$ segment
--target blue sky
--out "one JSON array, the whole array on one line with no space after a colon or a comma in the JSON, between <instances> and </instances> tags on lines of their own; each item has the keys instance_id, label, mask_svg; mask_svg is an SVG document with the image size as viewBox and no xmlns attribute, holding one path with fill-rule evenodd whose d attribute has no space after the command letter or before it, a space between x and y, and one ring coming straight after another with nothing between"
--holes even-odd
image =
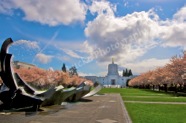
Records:
<instances>
[{"instance_id":1,"label":"blue sky","mask_svg":"<svg viewBox=\"0 0 186 123\"><path fill-rule=\"evenodd\" d=\"M14 60L17 60L34 64L44 69L52 68L55 70L60 70L64 62L67 67L76 66L80 75L93 75L104 76L107 72L107 66L113 57L121 70L125 68L132 69L133 73L138 74L164 65L169 62L169 59L173 56L182 54L182 52L186 47L186 4L185 0L119 0L55 0L51 1L47 0L34 0L30 1L20 0L0 0L0 45L7 38L11 37L14 41L14 43L8 51L14 55Z\"/></svg>"}]
</instances>

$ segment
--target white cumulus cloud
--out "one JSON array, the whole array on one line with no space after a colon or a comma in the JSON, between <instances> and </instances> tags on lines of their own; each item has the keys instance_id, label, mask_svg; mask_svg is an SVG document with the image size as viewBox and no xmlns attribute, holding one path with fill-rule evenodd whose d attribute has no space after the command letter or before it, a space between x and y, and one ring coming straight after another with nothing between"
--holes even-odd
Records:
<instances>
[{"instance_id":1,"label":"white cumulus cloud","mask_svg":"<svg viewBox=\"0 0 186 123\"><path fill-rule=\"evenodd\" d=\"M135 61L137 60L146 53L150 51L152 48L161 46L168 47L166 46L173 47L181 47L186 46L186 22L185 20L186 6L182 7L178 12L173 15L173 19L161 20L153 8L148 11L135 12L122 16L116 16L114 12L113 5L106 1L97 1L92 3L92 4L89 8L92 14L98 13L95 19L88 22L86 27L84 31L88 41L85 41L87 51L92 59L95 59L102 64L107 64L113 56L119 65L127 67L127 63L132 63L135 67ZM142 67L138 69L136 68L137 72L145 70L151 69L153 65L160 64L158 65L164 64L166 60L154 59L150 59L146 61L153 64L147 66L145 61L139 64L147 69L142 69Z\"/></svg>"},{"instance_id":2,"label":"white cumulus cloud","mask_svg":"<svg viewBox=\"0 0 186 123\"><path fill-rule=\"evenodd\" d=\"M89 6L89 9L92 14L98 13L99 14L113 14L114 11L116 11L116 5L114 5L106 1L95 1L97 0L93 1L91 6Z\"/></svg>"},{"instance_id":3,"label":"white cumulus cloud","mask_svg":"<svg viewBox=\"0 0 186 123\"><path fill-rule=\"evenodd\" d=\"M159 33L158 31L159 29L158 21L159 17L158 16L153 10L149 10L148 12L143 11L141 12L136 12L120 17L116 17L112 8L113 5L112 5L107 2L103 1L102 0L100 4L96 3L95 5L94 1L90 10L90 11L97 12L98 14L96 18L92 21L89 21L86 28L85 29L85 35L86 35L88 39L89 40L85 42L88 47L91 57L96 57L99 61L104 62L105 62L111 59L111 57L114 57L119 60L123 62L131 61L143 55L149 49L157 45L157 43L152 39L158 37ZM100 7L98 6L103 6L101 11L104 11L100 13ZM93 10L91 9L94 8ZM106 11L105 13L104 10Z\"/></svg>"},{"instance_id":4,"label":"white cumulus cloud","mask_svg":"<svg viewBox=\"0 0 186 123\"><path fill-rule=\"evenodd\" d=\"M26 48L39 50L40 48L38 44L39 43L35 41L23 40L17 40L19 41L15 41L13 44L13 45L18 46L22 46Z\"/></svg>"},{"instance_id":5,"label":"white cumulus cloud","mask_svg":"<svg viewBox=\"0 0 186 123\"><path fill-rule=\"evenodd\" d=\"M12 8L15 6L14 3L8 0L1 0L0 5L0 13L7 14L11 14L9 15L13 14Z\"/></svg>"},{"instance_id":6,"label":"white cumulus cloud","mask_svg":"<svg viewBox=\"0 0 186 123\"><path fill-rule=\"evenodd\" d=\"M141 61L130 63L125 64L126 67L132 69L132 71L138 74L151 70L154 70L156 68L161 67L167 64L167 62L168 64L170 60L168 59L160 59L152 58L150 59L145 59Z\"/></svg>"},{"instance_id":7,"label":"white cumulus cloud","mask_svg":"<svg viewBox=\"0 0 186 123\"><path fill-rule=\"evenodd\" d=\"M182 7L174 16L174 19L177 20L182 21L180 22L186 21L186 6Z\"/></svg>"},{"instance_id":8,"label":"white cumulus cloud","mask_svg":"<svg viewBox=\"0 0 186 123\"><path fill-rule=\"evenodd\" d=\"M166 46L174 47L178 46L185 47L186 49L186 30L185 32L186 26L186 6L183 7L174 14L173 19L174 20L168 20L164 22L163 23L162 30L161 30L162 32L160 36L164 41L163 45Z\"/></svg>"},{"instance_id":9,"label":"white cumulus cloud","mask_svg":"<svg viewBox=\"0 0 186 123\"><path fill-rule=\"evenodd\" d=\"M37 55L35 56L37 61L41 63L46 64L50 62L52 60L53 56L44 54L42 53L37 53L39 54L35 54Z\"/></svg>"},{"instance_id":10,"label":"white cumulus cloud","mask_svg":"<svg viewBox=\"0 0 186 123\"><path fill-rule=\"evenodd\" d=\"M83 22L85 19L87 9L86 4L85 4L79 0L47 0L49 1L43 0L2 0L0 4L0 12L3 13L10 13L12 9L18 9L22 10L25 16L24 17L25 20L38 22L42 24L46 24L52 26L54 26L62 24L68 25L75 22Z\"/></svg>"}]
</instances>

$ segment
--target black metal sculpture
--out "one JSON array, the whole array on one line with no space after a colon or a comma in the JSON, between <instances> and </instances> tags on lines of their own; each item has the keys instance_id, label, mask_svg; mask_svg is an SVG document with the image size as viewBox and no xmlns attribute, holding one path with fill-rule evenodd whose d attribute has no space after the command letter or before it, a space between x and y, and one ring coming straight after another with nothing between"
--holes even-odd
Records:
<instances>
[{"instance_id":1,"label":"black metal sculpture","mask_svg":"<svg viewBox=\"0 0 186 123\"><path fill-rule=\"evenodd\" d=\"M87 82L82 82L81 84L76 87L76 91L73 95L68 98L67 99L68 102L75 102L79 100L88 93L90 92L90 88L92 88L90 86L85 83Z\"/></svg>"},{"instance_id":2,"label":"black metal sculpture","mask_svg":"<svg viewBox=\"0 0 186 123\"><path fill-rule=\"evenodd\" d=\"M12 65L12 54L8 54L8 49L9 47L13 42L11 38L7 38L2 45L0 55L0 60L1 64L0 69L1 67L0 75L3 81L3 83L0 87L0 100L4 104L0 105L0 110L3 109L16 109L16 110L28 108L33 110L31 111L37 111L41 105L42 106L55 105L55 104L60 105L63 101L67 101L67 100L71 102L73 101L77 101L88 93L90 92L90 86L85 83L87 82L82 82L79 86L70 88L68 89L63 89L64 87L62 86L52 87L46 91L39 91L35 89L26 83L19 75L19 74L14 72Z\"/></svg>"},{"instance_id":3,"label":"black metal sculpture","mask_svg":"<svg viewBox=\"0 0 186 123\"><path fill-rule=\"evenodd\" d=\"M13 42L11 38L8 38L3 44L1 50L0 56L1 62L1 70L0 74L3 81L3 86L8 89L4 90L6 91L1 91L0 96L0 100L4 103L1 105L1 109L5 109L24 108L32 108L33 110L37 110L39 106L42 102L42 100L27 93L21 88L19 88L15 80L15 75L12 69L11 62L12 54L8 54L8 48Z\"/></svg>"},{"instance_id":4,"label":"black metal sculpture","mask_svg":"<svg viewBox=\"0 0 186 123\"><path fill-rule=\"evenodd\" d=\"M84 96L83 97L83 98L90 97L96 94L102 89L102 85L98 84L100 85L98 85L92 90Z\"/></svg>"}]
</instances>

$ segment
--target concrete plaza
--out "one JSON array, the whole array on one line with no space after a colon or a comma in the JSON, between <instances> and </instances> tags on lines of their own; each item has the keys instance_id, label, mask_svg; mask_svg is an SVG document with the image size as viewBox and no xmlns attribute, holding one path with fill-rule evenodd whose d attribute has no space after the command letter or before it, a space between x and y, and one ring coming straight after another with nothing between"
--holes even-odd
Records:
<instances>
[{"instance_id":1,"label":"concrete plaza","mask_svg":"<svg viewBox=\"0 0 186 123\"><path fill-rule=\"evenodd\" d=\"M60 106L53 106L42 108L43 111L40 111L36 113L32 112L0 112L0 122L3 123L131 123L131 121L126 110L121 97L119 94L107 94L103 95L99 95L83 99L81 101L74 103L68 103L64 105Z\"/></svg>"}]
</instances>

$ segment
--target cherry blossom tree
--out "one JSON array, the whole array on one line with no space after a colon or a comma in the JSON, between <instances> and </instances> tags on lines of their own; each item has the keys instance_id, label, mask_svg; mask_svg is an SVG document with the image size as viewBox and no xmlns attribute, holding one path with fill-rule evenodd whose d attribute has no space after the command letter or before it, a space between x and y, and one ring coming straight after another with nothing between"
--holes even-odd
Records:
<instances>
[{"instance_id":1,"label":"cherry blossom tree","mask_svg":"<svg viewBox=\"0 0 186 123\"><path fill-rule=\"evenodd\" d=\"M48 88L52 86L62 85L66 87L69 86L76 86L80 84L81 82L86 81L87 81L87 84L92 85L93 85L93 82L91 81L89 81L84 78L82 78L76 75L72 76L70 76L68 72L58 71L59 70L54 71L41 69L36 67L30 68L24 68L22 67L18 69L16 68L14 68L14 71L18 73L21 77L23 80L32 85L35 87L40 88Z\"/></svg>"},{"instance_id":2,"label":"cherry blossom tree","mask_svg":"<svg viewBox=\"0 0 186 123\"><path fill-rule=\"evenodd\" d=\"M158 86L159 90L162 86L163 88L166 92L168 88L174 88L175 92L177 92L177 88L180 87L180 91L185 84L182 78L182 76L184 73L184 67L186 64L186 55L183 57L181 57L175 56L170 59L170 62L163 67L156 68L155 70L149 71L145 73L143 73L139 76L133 79L129 82L129 86L137 87L150 88L152 87L153 89Z\"/></svg>"}]
</instances>

